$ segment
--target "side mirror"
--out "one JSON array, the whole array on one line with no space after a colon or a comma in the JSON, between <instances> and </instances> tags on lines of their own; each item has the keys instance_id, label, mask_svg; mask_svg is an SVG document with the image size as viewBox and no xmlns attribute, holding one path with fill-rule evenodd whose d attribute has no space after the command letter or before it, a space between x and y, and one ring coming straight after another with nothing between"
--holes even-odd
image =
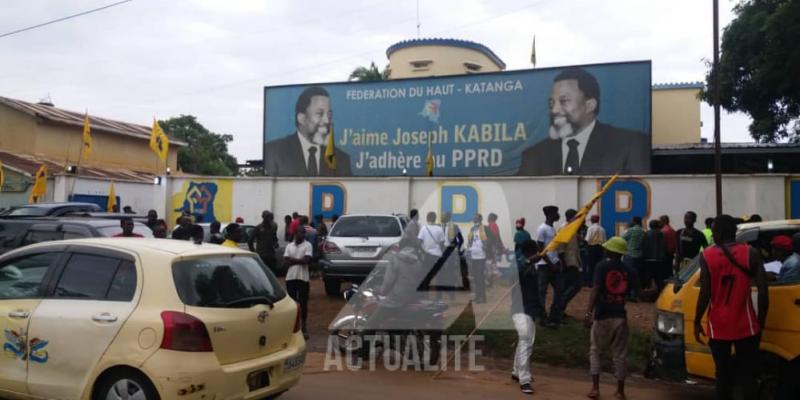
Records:
<instances>
[{"instance_id":1,"label":"side mirror","mask_svg":"<svg viewBox=\"0 0 800 400\"><path fill-rule=\"evenodd\" d=\"M354 297L357 292L357 289L355 288L349 288L351 289L346 290L343 292L343 296L346 301L348 301L353 297Z\"/></svg>"}]
</instances>

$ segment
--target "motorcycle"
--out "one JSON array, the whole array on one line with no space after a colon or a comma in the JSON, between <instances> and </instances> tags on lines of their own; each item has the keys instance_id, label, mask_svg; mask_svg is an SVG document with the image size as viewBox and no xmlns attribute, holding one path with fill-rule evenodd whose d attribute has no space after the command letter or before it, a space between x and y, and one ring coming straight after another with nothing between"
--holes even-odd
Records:
<instances>
[{"instance_id":1,"label":"motorcycle","mask_svg":"<svg viewBox=\"0 0 800 400\"><path fill-rule=\"evenodd\" d=\"M405 358L407 362L414 362L418 360L426 366L433 366L438 364L441 347L441 341L447 304L439 301L419 300L382 319L379 327L369 326L369 319L380 306L381 297L365 285L361 287L354 285L343 293L344 297L353 308L351 312L341 317L332 324L332 336L340 353L365 359L380 354L399 360ZM408 360L408 355L419 356ZM373 354L379 348L381 352Z\"/></svg>"}]
</instances>

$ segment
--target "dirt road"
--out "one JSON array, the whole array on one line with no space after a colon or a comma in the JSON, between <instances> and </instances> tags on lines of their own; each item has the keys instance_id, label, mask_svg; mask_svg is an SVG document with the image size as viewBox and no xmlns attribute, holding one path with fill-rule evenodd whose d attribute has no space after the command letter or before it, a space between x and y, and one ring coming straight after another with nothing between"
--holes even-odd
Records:
<instances>
[{"instance_id":1,"label":"dirt road","mask_svg":"<svg viewBox=\"0 0 800 400\"><path fill-rule=\"evenodd\" d=\"M418 372L362 371L350 372L323 371L324 355L319 353L310 353L301 383L283 396L287 400L321 398L328 400L344 399L417 400L438 400L450 398L462 400L474 400L509 398L530 398L520 392L518 386L510 380L508 376L496 371L489 371L478 373L465 373L447 372L438 379L432 379L434 373ZM536 381L534 398L555 400L584 399L591 384L586 372L535 365L533 369ZM628 384L628 399L666 400L707 400L713 398L710 388L678 386L636 378L632 378ZM601 392L602 399L612 399L615 388L611 376L604 376Z\"/></svg>"}]
</instances>

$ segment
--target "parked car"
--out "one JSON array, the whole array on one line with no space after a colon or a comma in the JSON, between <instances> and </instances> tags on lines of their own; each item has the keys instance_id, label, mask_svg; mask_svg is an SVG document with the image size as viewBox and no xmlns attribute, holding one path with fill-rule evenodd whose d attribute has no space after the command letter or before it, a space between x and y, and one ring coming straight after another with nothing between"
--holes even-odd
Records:
<instances>
[{"instance_id":1,"label":"parked car","mask_svg":"<svg viewBox=\"0 0 800 400\"><path fill-rule=\"evenodd\" d=\"M122 232L119 221L110 219L70 218L23 219L0 220L0 255L10 250L29 245L46 241L98 237L111 237ZM152 232L146 225L134 221L134 232L145 237L153 237Z\"/></svg>"},{"instance_id":2,"label":"parked car","mask_svg":"<svg viewBox=\"0 0 800 400\"><path fill-rule=\"evenodd\" d=\"M69 213L82 211L91 212L98 212L103 211L99 205L93 203L71 202L64 202L62 203L46 203L30 204L15 206L3 211L0 215L0 217L5 218L34 217L44 217L48 216L53 217L62 216Z\"/></svg>"},{"instance_id":3,"label":"parked car","mask_svg":"<svg viewBox=\"0 0 800 400\"><path fill-rule=\"evenodd\" d=\"M702 345L695 340L693 323L700 290L699 256L674 278L662 291L657 301L657 314L654 336L653 373L661 378L682 381L690 377L714 380L715 368L711 352L707 345ZM759 400L770 400L774 398L776 388L782 386L792 394L787 398L800 399L800 387L796 380L800 373L800 282L785 282L769 281L769 308L760 343L763 366L759 378ZM800 230L800 220L783 220L738 225L737 242L745 242L761 250L768 250L771 239L778 235L792 235ZM753 300L757 302L757 290L753 288Z\"/></svg>"},{"instance_id":4,"label":"parked car","mask_svg":"<svg viewBox=\"0 0 800 400\"><path fill-rule=\"evenodd\" d=\"M322 252L320 263L326 293L330 296L339 296L341 282L346 281L357 283L363 281L377 264L384 262L383 259L390 247L400 242L408 220L402 216L387 214L360 214L358 215L344 215L331 227L328 235L319 245Z\"/></svg>"},{"instance_id":5,"label":"parked car","mask_svg":"<svg viewBox=\"0 0 800 400\"><path fill-rule=\"evenodd\" d=\"M240 248L245 250L249 250L248 245L248 240L252 232L255 227L252 225L240 225L240 229L242 229L242 239L237 243ZM204 232L203 242L209 242L211 233L210 232L210 223L198 223L202 227ZM220 232L224 234L228 223L221 223L221 227Z\"/></svg>"},{"instance_id":6,"label":"parked car","mask_svg":"<svg viewBox=\"0 0 800 400\"><path fill-rule=\"evenodd\" d=\"M287 390L299 381L305 358L305 343L300 329L298 308L276 279L253 253L219 246L198 246L190 242L158 239L113 239L103 238L41 243L12 251L0 257L0 327L5 333L5 356L0 358L0 398L116 399L237 399L270 397Z\"/></svg>"}]
</instances>

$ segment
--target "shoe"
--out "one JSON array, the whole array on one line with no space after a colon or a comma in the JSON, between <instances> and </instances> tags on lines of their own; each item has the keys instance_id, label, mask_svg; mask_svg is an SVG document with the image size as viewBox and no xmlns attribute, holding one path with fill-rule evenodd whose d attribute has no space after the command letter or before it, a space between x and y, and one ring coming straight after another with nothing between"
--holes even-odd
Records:
<instances>
[{"instance_id":1,"label":"shoe","mask_svg":"<svg viewBox=\"0 0 800 400\"><path fill-rule=\"evenodd\" d=\"M517 375L512 374L511 377L512 381L519 383L519 379Z\"/></svg>"},{"instance_id":2,"label":"shoe","mask_svg":"<svg viewBox=\"0 0 800 400\"><path fill-rule=\"evenodd\" d=\"M533 389L530 383L528 383L520 385L520 389L522 393L526 394L531 395L534 393Z\"/></svg>"}]
</instances>

